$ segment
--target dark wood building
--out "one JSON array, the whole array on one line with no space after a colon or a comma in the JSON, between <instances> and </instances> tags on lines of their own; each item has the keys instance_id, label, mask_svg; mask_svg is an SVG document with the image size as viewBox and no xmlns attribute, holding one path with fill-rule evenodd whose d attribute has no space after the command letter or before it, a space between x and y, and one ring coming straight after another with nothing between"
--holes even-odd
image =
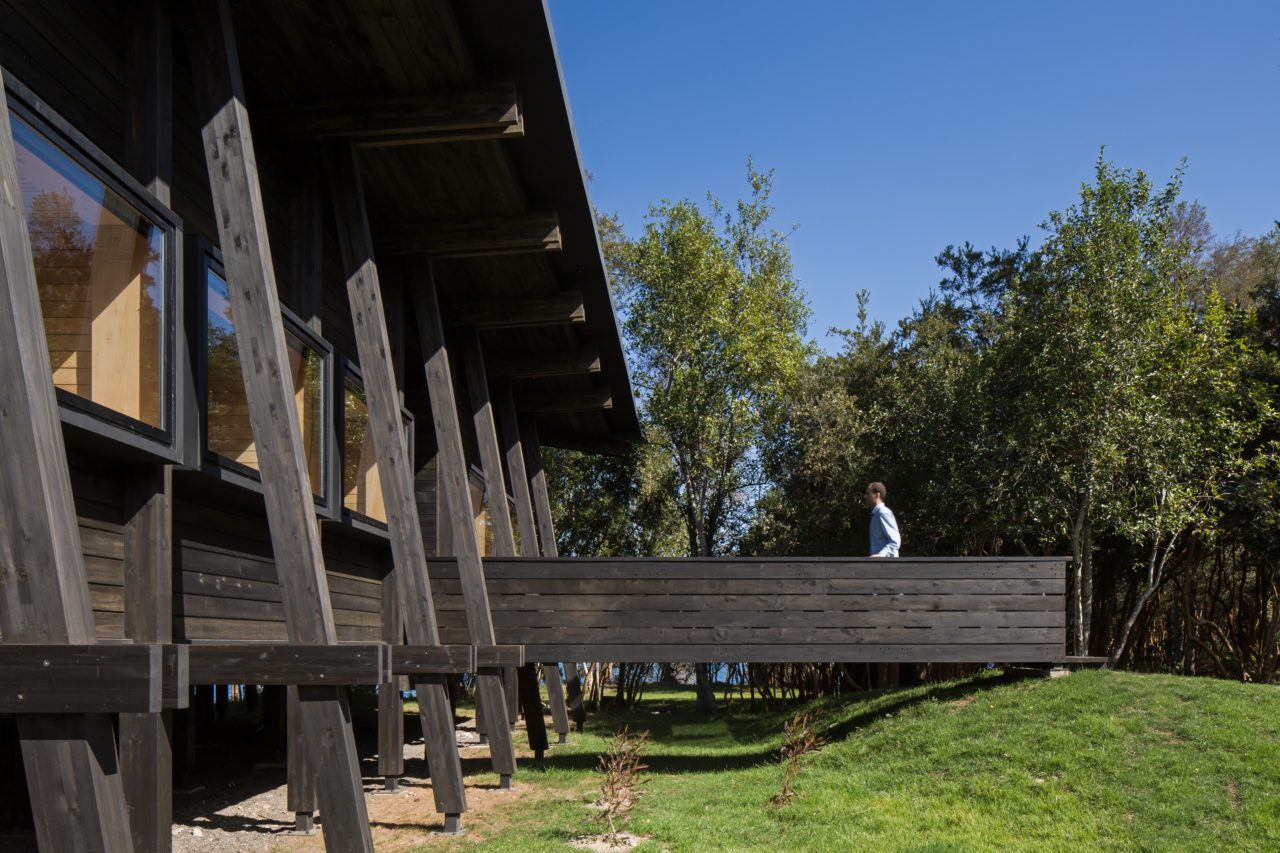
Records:
<instances>
[{"instance_id":1,"label":"dark wood building","mask_svg":"<svg viewBox=\"0 0 1280 853\"><path fill-rule=\"evenodd\" d=\"M639 427L547 10L540 0L351 0L172 3L161 0L0 0L0 742L0 807L26 801L41 850L163 850L171 847L172 771L197 745L218 684L261 685L288 714L289 808L304 828L318 809L329 850L372 849L346 685L378 685L378 772L390 786L403 773L401 687L416 689L436 808L452 831L467 808L448 689L459 674L471 672L493 768L505 784L516 770L510 725L520 705L535 753L548 747L537 672L546 677L554 728L563 738L569 727L557 661L652 661L1051 661L1064 659L1064 560L559 560L540 447L618 452L639 438Z\"/></svg>"},{"instance_id":2,"label":"dark wood building","mask_svg":"<svg viewBox=\"0 0 1280 853\"><path fill-rule=\"evenodd\" d=\"M451 672L475 671L495 768L505 781L515 769L508 720L520 648L497 648L479 558L555 553L538 443L614 452L640 433L547 11L537 0L170 4L167 0L5 0L0 5L2 243L5 301L2 356L4 553L0 638L9 649L0 666L23 758L2 771L21 786L21 763L42 849L165 849L169 844L170 782L176 709L212 699L207 683L289 684L290 729L305 747L290 750L291 806L304 824L319 804L330 849L369 848L345 694L334 685L362 683L417 687L439 809L454 827L465 805L444 681ZM461 643L441 648L425 558L456 554L465 614ZM383 689L385 755L380 773L398 776L399 689ZM412 650L392 661L386 643Z\"/></svg>"}]
</instances>

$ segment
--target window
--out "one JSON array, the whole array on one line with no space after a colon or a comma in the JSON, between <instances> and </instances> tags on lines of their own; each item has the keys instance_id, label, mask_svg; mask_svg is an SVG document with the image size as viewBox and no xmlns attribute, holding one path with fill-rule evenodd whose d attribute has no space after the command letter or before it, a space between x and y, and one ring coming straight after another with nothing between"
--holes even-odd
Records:
<instances>
[{"instance_id":1,"label":"window","mask_svg":"<svg viewBox=\"0 0 1280 853\"><path fill-rule=\"evenodd\" d=\"M348 510L385 524L387 519L373 441L369 426L368 410L364 389L354 378L348 376L345 382L344 399L343 476L342 480L343 506Z\"/></svg>"},{"instance_id":2,"label":"window","mask_svg":"<svg viewBox=\"0 0 1280 853\"><path fill-rule=\"evenodd\" d=\"M107 167L80 152L94 149L86 142L72 142L72 130L62 134L27 111L16 97L9 118L13 134L21 194L30 240L53 377L61 401L102 420L154 438L172 434L172 297L172 252L176 225L169 215Z\"/></svg>"},{"instance_id":3,"label":"window","mask_svg":"<svg viewBox=\"0 0 1280 853\"><path fill-rule=\"evenodd\" d=\"M205 272L205 357L206 449L220 465L259 472L258 456L252 433L246 391L239 358L227 282L214 266L207 266ZM305 338L302 326L286 315L285 334L289 370L293 381L296 408L302 430L304 454L313 493L322 500L325 495L325 446L327 353Z\"/></svg>"},{"instance_id":4,"label":"window","mask_svg":"<svg viewBox=\"0 0 1280 853\"><path fill-rule=\"evenodd\" d=\"M386 526L387 515L373 437L370 428L367 398L358 367L347 363L343 383L342 450L343 455L341 489L343 509L359 518ZM403 431L410 469L413 463L413 417L402 407L401 414Z\"/></svg>"}]
</instances>

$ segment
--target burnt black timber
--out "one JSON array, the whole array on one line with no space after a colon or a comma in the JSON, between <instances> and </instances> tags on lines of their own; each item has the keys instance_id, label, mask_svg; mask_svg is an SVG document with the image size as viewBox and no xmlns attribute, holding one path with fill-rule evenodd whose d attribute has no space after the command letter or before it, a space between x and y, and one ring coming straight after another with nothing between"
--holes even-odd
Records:
<instances>
[{"instance_id":1,"label":"burnt black timber","mask_svg":"<svg viewBox=\"0 0 1280 853\"><path fill-rule=\"evenodd\" d=\"M679 600L657 605L636 618L636 623L649 628L798 628L802 629L861 628L969 627L978 628L1033 627L1064 627L1065 621L1062 597L1050 598L1057 605L1053 609L1031 610L886 610L847 611L827 609L832 603L825 597L799 601L788 610L756 611L721 610L710 608L695 610L661 610L656 608L686 606ZM505 609L509 607L543 607L542 603L513 601L495 603L495 629L613 629L626 622L618 616L629 611L574 611ZM461 628L463 620L459 611L444 611L450 618L442 620L442 628Z\"/></svg>"},{"instance_id":2,"label":"burnt black timber","mask_svg":"<svg viewBox=\"0 0 1280 853\"><path fill-rule=\"evenodd\" d=\"M526 730L529 747L536 757L540 757L548 747L546 724L542 703L538 687L538 664L528 663L518 667L516 678L518 690L518 704L526 722Z\"/></svg>"},{"instance_id":3,"label":"burnt black timber","mask_svg":"<svg viewBox=\"0 0 1280 853\"><path fill-rule=\"evenodd\" d=\"M301 719L302 713L297 685L288 685L286 689L286 718L287 722L286 767L287 788L286 795L286 808L297 815L313 815L317 807L316 781L313 766L309 759Z\"/></svg>"},{"instance_id":4,"label":"burnt black timber","mask_svg":"<svg viewBox=\"0 0 1280 853\"><path fill-rule=\"evenodd\" d=\"M474 650L475 660L475 668L480 669L496 669L506 667L519 667L526 663L526 659L524 647L520 645L503 644L487 646L477 645Z\"/></svg>"},{"instance_id":5,"label":"burnt black timber","mask_svg":"<svg viewBox=\"0 0 1280 853\"><path fill-rule=\"evenodd\" d=\"M525 413L518 418L519 432L525 456L525 464L538 527L542 558L558 562L558 549L551 510L546 473L541 455L541 448L536 420ZM542 565L537 559L530 559L526 565Z\"/></svg>"},{"instance_id":6,"label":"burnt black timber","mask_svg":"<svg viewBox=\"0 0 1280 853\"><path fill-rule=\"evenodd\" d=\"M563 738L569 731L569 720L564 689L558 664L553 663L542 664L542 673L546 683L550 709L552 716L554 731Z\"/></svg>"},{"instance_id":7,"label":"burnt black timber","mask_svg":"<svg viewBox=\"0 0 1280 853\"><path fill-rule=\"evenodd\" d=\"M411 97L368 98L350 102L282 105L269 109L268 113L276 116L263 130L264 140L273 143L312 143L325 140L348 139L361 147L380 147L400 145L518 138L524 135L524 123L514 85L498 83L466 90Z\"/></svg>"},{"instance_id":8,"label":"burnt black timber","mask_svg":"<svg viewBox=\"0 0 1280 853\"><path fill-rule=\"evenodd\" d=\"M404 620L397 587L395 562L393 558L383 579L381 603L381 637L384 647L383 673L378 692L378 774L393 782L404 773L404 718L400 676L393 674L391 667L391 649L404 642Z\"/></svg>"},{"instance_id":9,"label":"burnt black timber","mask_svg":"<svg viewBox=\"0 0 1280 853\"><path fill-rule=\"evenodd\" d=\"M323 332L323 245L325 237L323 224L322 175L319 152L314 150L305 150L298 155L300 179L289 199L292 239L290 243L291 269L291 308L317 335Z\"/></svg>"},{"instance_id":10,"label":"burnt black timber","mask_svg":"<svg viewBox=\"0 0 1280 853\"><path fill-rule=\"evenodd\" d=\"M526 646L527 653L545 659L577 657L584 660L636 663L667 660L695 663L709 663L731 661L765 663L848 662L944 662L981 663L990 661L1009 663L1058 661L1065 657L1065 646L1060 643L1028 644L934 644L867 645L863 644L794 645L772 644L763 646L671 644L642 643L638 644L579 645L563 644Z\"/></svg>"},{"instance_id":11,"label":"burnt black timber","mask_svg":"<svg viewBox=\"0 0 1280 853\"><path fill-rule=\"evenodd\" d=\"M499 379L493 385L493 403L497 410L504 455L506 460L512 495L515 501L521 556L532 557L539 555L538 535L519 424L509 381ZM548 699L556 732L563 737L568 733L568 711L558 663L543 663L543 671L547 686Z\"/></svg>"},{"instance_id":12,"label":"burnt black timber","mask_svg":"<svg viewBox=\"0 0 1280 853\"><path fill-rule=\"evenodd\" d=\"M452 538L466 609L469 638L476 646L494 646L495 640L483 568L475 536L459 418L433 271L429 260L420 259L419 280L410 283L424 364L438 449L439 483L451 525ZM515 770L514 752L500 679L492 674L477 674L477 700L486 718L482 721L490 736L490 750L495 772L508 778Z\"/></svg>"},{"instance_id":13,"label":"burnt black timber","mask_svg":"<svg viewBox=\"0 0 1280 853\"><path fill-rule=\"evenodd\" d=\"M673 596L667 594L631 593L624 595L539 594L533 603L513 601L511 596L495 595L492 599L495 610L495 626L505 625L496 613L508 611L509 604L526 604L532 610L569 614L596 614L631 611L664 612L707 612L724 613L728 619L735 613L785 612L814 610L812 593L764 595L726 593ZM822 609L830 612L925 611L963 610L969 612L997 611L1044 612L1062 609L1062 595L1028 594L901 594L886 595L867 593L863 594L825 594ZM440 594L437 599L441 628L461 625L463 604L459 595Z\"/></svg>"},{"instance_id":14,"label":"burnt black timber","mask_svg":"<svg viewBox=\"0 0 1280 853\"><path fill-rule=\"evenodd\" d=\"M394 229L378 235L378 248L382 255L425 254L434 258L463 258L496 255L553 252L560 251L562 246L558 215L551 213L501 219L489 219L447 223L434 222L401 224Z\"/></svg>"},{"instance_id":15,"label":"burnt black timber","mask_svg":"<svg viewBox=\"0 0 1280 853\"><path fill-rule=\"evenodd\" d=\"M124 633L136 643L169 643L172 639L173 610L172 601L172 466L137 466L124 488ZM121 713L119 719L120 762L135 851L166 851L172 848L173 723L171 711L163 710L157 713ZM175 665L187 662L186 650L170 646L169 660ZM170 707L180 700L176 697L161 704ZM183 690L181 699L186 700L190 690Z\"/></svg>"},{"instance_id":16,"label":"burnt black timber","mask_svg":"<svg viewBox=\"0 0 1280 853\"><path fill-rule=\"evenodd\" d=\"M448 674L453 675L475 671L476 667L475 647L468 644L457 645L431 645L427 646L407 645L398 645L390 647L389 651L391 672L396 675Z\"/></svg>"},{"instance_id":17,"label":"burnt black timber","mask_svg":"<svg viewBox=\"0 0 1280 853\"><path fill-rule=\"evenodd\" d=\"M50 373L48 351L17 172L14 143L8 121L0 120L0 471L0 550L0 632L6 642L93 644L95 628L61 428ZM80 849L127 850L131 839L111 720L106 714L48 716L22 714L17 722L38 844L45 850ZM8 101L0 85L0 116L8 116Z\"/></svg>"},{"instance_id":18,"label":"burnt black timber","mask_svg":"<svg viewBox=\"0 0 1280 853\"><path fill-rule=\"evenodd\" d=\"M595 387L576 391L542 392L524 389L517 393L517 407L522 414L567 414L580 412L607 411L613 407L612 392L608 387Z\"/></svg>"},{"instance_id":19,"label":"burnt black timber","mask_svg":"<svg viewBox=\"0 0 1280 853\"><path fill-rule=\"evenodd\" d=\"M199 684L245 683L269 685L300 685L319 686L374 685L382 683L384 644L305 645L284 643L199 643L188 645L190 681Z\"/></svg>"},{"instance_id":20,"label":"burnt black timber","mask_svg":"<svg viewBox=\"0 0 1280 853\"><path fill-rule=\"evenodd\" d=\"M1065 579L981 579L959 578L937 579L869 579L855 578L787 579L780 580L694 577L686 578L657 577L652 579L636 578L504 578L495 576L487 585L492 596L572 593L629 595L634 594L698 595L713 594L764 595L781 592L792 595L809 594L835 595L960 594L1041 594L1062 596L1065 589ZM445 593L456 593L458 581L449 577L439 581Z\"/></svg>"},{"instance_id":21,"label":"burnt black timber","mask_svg":"<svg viewBox=\"0 0 1280 853\"><path fill-rule=\"evenodd\" d=\"M162 709L163 646L156 644L66 644L46 645L6 643L0 644L0 683L6 686L0 696L0 713L35 714L60 714L157 713Z\"/></svg>"},{"instance_id":22,"label":"burnt black timber","mask_svg":"<svg viewBox=\"0 0 1280 853\"><path fill-rule=\"evenodd\" d=\"M582 291L560 291L552 294L506 300L491 300L457 303L445 306L443 315L446 322L452 327L473 326L479 329L501 329L580 324L587 322Z\"/></svg>"},{"instance_id":23,"label":"burnt black timber","mask_svg":"<svg viewBox=\"0 0 1280 853\"><path fill-rule=\"evenodd\" d=\"M318 530L295 403L271 253L229 4L225 0L193 8L188 35L206 161L230 296L252 430L256 442L271 538L291 642L323 645L337 642ZM299 723L317 783L317 803L325 815L324 832L326 848L336 851L373 850L346 694L337 688L300 688Z\"/></svg>"},{"instance_id":24,"label":"burnt black timber","mask_svg":"<svg viewBox=\"0 0 1280 853\"><path fill-rule=\"evenodd\" d=\"M540 553L538 534L519 425L510 383L500 379L493 383L493 402L498 414L503 451L516 508L517 526L520 539L521 557L537 557Z\"/></svg>"},{"instance_id":25,"label":"burnt black timber","mask_svg":"<svg viewBox=\"0 0 1280 853\"><path fill-rule=\"evenodd\" d=\"M465 374L474 430L478 446L485 492L493 503L505 504L506 488L504 482L501 454L483 350L478 332L473 328L460 331L458 337L462 367ZM495 557L516 557L516 547L510 514L504 506L499 509L491 506L490 511L493 526Z\"/></svg>"},{"instance_id":26,"label":"burnt black timber","mask_svg":"<svg viewBox=\"0 0 1280 853\"><path fill-rule=\"evenodd\" d=\"M436 645L439 640L413 480L400 412L400 400L379 280L355 150L348 145L326 149L325 157L352 319L361 362L369 419L386 510L394 566L395 595L399 597L409 642L418 645ZM431 679L421 682L419 708L429 752L434 755L433 792L438 812L457 815L466 809L464 782L444 682Z\"/></svg>"},{"instance_id":27,"label":"burnt black timber","mask_svg":"<svg viewBox=\"0 0 1280 853\"><path fill-rule=\"evenodd\" d=\"M601 369L600 352L596 347L588 346L576 350L547 352L534 352L490 358L488 367L490 376L517 379L542 378L599 373Z\"/></svg>"}]
</instances>

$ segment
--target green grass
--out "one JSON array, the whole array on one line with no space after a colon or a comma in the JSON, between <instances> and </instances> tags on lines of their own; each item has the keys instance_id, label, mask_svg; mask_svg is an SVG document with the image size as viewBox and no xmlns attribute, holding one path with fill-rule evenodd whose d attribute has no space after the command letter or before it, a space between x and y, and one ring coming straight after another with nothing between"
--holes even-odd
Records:
<instances>
[{"instance_id":1,"label":"green grass","mask_svg":"<svg viewBox=\"0 0 1280 853\"><path fill-rule=\"evenodd\" d=\"M593 715L585 733L554 749L540 767L525 761L517 778L535 792L500 809L492 826L476 825L476 836L455 842L457 849L493 851L566 850L569 839L596 831L588 807L598 783L592 768L609 735L624 725L651 731L649 782L630 829L651 839L638 850L1018 850L1133 849L1146 850L1280 850L1280 688L1208 680L1107 672L1082 672L1057 680L990 675L948 684L881 692L819 703L832 743L807 758L797 786L802 798L784 808L768 805L783 777L777 758L783 721L796 710L703 718L693 711L690 692L650 691L644 704L677 706L668 713L618 712Z\"/></svg>"}]
</instances>

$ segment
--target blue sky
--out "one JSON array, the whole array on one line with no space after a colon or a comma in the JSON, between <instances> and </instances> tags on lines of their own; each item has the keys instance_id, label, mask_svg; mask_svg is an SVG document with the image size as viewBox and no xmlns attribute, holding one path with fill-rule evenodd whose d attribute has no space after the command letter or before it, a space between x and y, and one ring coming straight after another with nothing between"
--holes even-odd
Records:
<instances>
[{"instance_id":1,"label":"blue sky","mask_svg":"<svg viewBox=\"0 0 1280 853\"><path fill-rule=\"evenodd\" d=\"M746 157L775 172L776 221L781 227L799 226L790 242L796 269L814 312L810 332L821 341L827 327L853 324L855 291L868 289L873 317L894 325L940 278L932 259L947 243L1008 246L1073 200L1080 183L1090 178L1100 144L1117 165L1142 168L1161 182L1187 157L1184 197L1202 201L1218 234L1261 234L1280 216L1280 0L1241 2L947 2L879 3L737 0L549 0L585 167L593 174L592 197L599 209L619 214L629 234L639 234L649 204L664 198L702 200L709 189L727 203L744 194Z\"/></svg>"}]
</instances>

